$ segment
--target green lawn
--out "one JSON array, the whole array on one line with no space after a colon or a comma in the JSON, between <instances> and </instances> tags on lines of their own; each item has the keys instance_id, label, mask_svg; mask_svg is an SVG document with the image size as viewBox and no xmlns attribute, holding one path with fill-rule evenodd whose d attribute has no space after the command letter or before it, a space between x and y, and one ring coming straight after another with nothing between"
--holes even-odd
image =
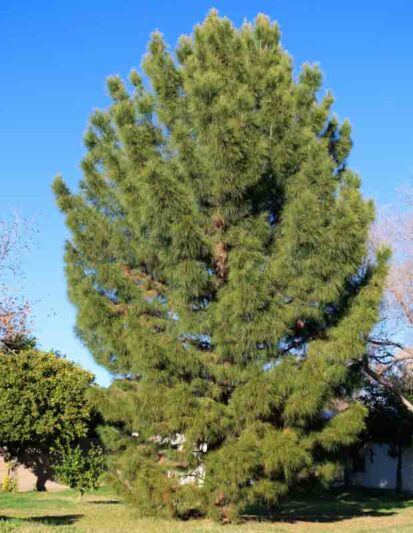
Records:
<instances>
[{"instance_id":1,"label":"green lawn","mask_svg":"<svg viewBox=\"0 0 413 533\"><path fill-rule=\"evenodd\" d=\"M262 532L277 533L308 533L330 531L341 533L371 532L392 533L402 533L413 532L413 498L398 498L391 494L383 492L345 492L341 491L294 497L280 506L276 516L264 518L250 517L243 525L229 526L219 526L208 520L194 520L183 522L139 518L136 513L105 491L87 497L80 502L77 495L69 490L61 493L42 493L0 494L0 532L18 531L23 532L42 532L81 533L94 532L189 533L257 533Z\"/></svg>"}]
</instances>

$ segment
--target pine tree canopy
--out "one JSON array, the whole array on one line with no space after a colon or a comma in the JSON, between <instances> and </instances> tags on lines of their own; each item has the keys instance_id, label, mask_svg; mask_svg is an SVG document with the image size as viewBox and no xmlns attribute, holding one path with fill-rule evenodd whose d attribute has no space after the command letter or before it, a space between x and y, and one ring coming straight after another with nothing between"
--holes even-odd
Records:
<instances>
[{"instance_id":1,"label":"pine tree canopy","mask_svg":"<svg viewBox=\"0 0 413 533\"><path fill-rule=\"evenodd\" d=\"M366 260L369 227L374 217L374 205L361 197L359 178L346 165L351 146L349 122L340 123L332 113L333 95L320 96L322 78L318 67L305 64L296 80L291 59L281 45L279 27L263 15L237 29L213 10L191 35L181 37L174 53L169 51L160 32L153 33L143 64L144 75L131 71L130 87L115 75L107 80L112 103L108 110L93 113L85 138L86 152L79 192L73 195L59 176L53 188L71 233L65 256L70 298L78 308L78 334L98 362L116 377L110 388L95 398L107 423L102 435L112 454L112 481L144 513L168 513L180 517L196 511L227 520L235 519L245 507L256 502L274 504L292 486L314 478L326 482L336 475L340 449L352 443L364 426L365 408L357 403L331 417L337 397L350 393L359 362L365 357L367 336L377 320L388 253L382 250L373 261Z\"/></svg>"}]
</instances>

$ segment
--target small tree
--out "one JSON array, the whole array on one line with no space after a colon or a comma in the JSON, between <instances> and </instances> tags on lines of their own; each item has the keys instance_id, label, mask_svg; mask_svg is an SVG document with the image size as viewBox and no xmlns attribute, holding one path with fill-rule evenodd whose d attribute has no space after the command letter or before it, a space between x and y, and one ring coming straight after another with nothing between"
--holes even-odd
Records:
<instances>
[{"instance_id":1,"label":"small tree","mask_svg":"<svg viewBox=\"0 0 413 533\"><path fill-rule=\"evenodd\" d=\"M32 468L37 477L37 490L44 490L46 481L51 474L51 467L60 449L86 436L93 425L94 413L91 403L87 400L87 393L93 382L93 376L73 363L53 353L43 352L32 347L19 353L15 352L0 353L0 433L1 453L8 458L16 458L21 462Z\"/></svg>"},{"instance_id":2,"label":"small tree","mask_svg":"<svg viewBox=\"0 0 413 533\"><path fill-rule=\"evenodd\" d=\"M391 245L393 250L391 266L386 282L384 297L381 308L381 320L370 336L369 343L369 356L365 361L365 370L369 376L397 397L404 406L413 414L413 407L412 398L405 394L411 384L413 375L413 190L408 188L403 193L403 199L397 204L382 210L372 231L372 241L374 246L381 246L383 242Z\"/></svg>"},{"instance_id":3,"label":"small tree","mask_svg":"<svg viewBox=\"0 0 413 533\"><path fill-rule=\"evenodd\" d=\"M105 467L105 459L102 448L93 446L88 449L83 449L78 445L75 447L67 447L61 454L58 462L54 468L54 472L57 479L71 488L77 490L82 498L85 493L99 488L100 484L100 480Z\"/></svg>"},{"instance_id":4,"label":"small tree","mask_svg":"<svg viewBox=\"0 0 413 533\"><path fill-rule=\"evenodd\" d=\"M8 350L19 349L22 339L26 338L29 330L28 323L30 307L28 302L21 298L16 289L16 281L20 282L22 277L21 262L21 255L28 247L28 234L26 224L18 217L15 215L11 221L0 219L0 350Z\"/></svg>"}]
</instances>

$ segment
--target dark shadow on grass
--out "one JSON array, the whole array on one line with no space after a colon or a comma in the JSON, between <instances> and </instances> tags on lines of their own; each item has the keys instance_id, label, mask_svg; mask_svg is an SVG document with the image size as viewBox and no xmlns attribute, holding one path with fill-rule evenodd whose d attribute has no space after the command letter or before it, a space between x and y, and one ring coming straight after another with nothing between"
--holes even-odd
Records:
<instances>
[{"instance_id":1,"label":"dark shadow on grass","mask_svg":"<svg viewBox=\"0 0 413 533\"><path fill-rule=\"evenodd\" d=\"M28 521L41 523L45 525L57 525L55 526L64 525L71 525L75 523L85 515L79 514L73 514L71 515L63 515L45 516L31 517L27 519Z\"/></svg>"},{"instance_id":2,"label":"dark shadow on grass","mask_svg":"<svg viewBox=\"0 0 413 533\"><path fill-rule=\"evenodd\" d=\"M106 500L88 500L88 504L98 505L102 505L106 504L107 505L111 505L120 504L120 501L118 500L113 499L110 499Z\"/></svg>"},{"instance_id":3,"label":"dark shadow on grass","mask_svg":"<svg viewBox=\"0 0 413 533\"><path fill-rule=\"evenodd\" d=\"M248 508L242 518L248 520L271 521L292 523L300 521L305 522L317 522L321 523L336 522L357 517L384 517L396 515L399 510L413 505L412 495L404 495L396 496L393 492L382 490L365 490L361 489L345 490L334 490L325 491L299 492L292 494L275 509L261 508L259 506Z\"/></svg>"},{"instance_id":4,"label":"dark shadow on grass","mask_svg":"<svg viewBox=\"0 0 413 533\"><path fill-rule=\"evenodd\" d=\"M0 516L0 521L9 521L16 520L20 522L39 523L46 525L62 526L67 525L72 525L85 515L79 514L72 514L70 515L39 516L19 518L21 517L14 517Z\"/></svg>"}]
</instances>

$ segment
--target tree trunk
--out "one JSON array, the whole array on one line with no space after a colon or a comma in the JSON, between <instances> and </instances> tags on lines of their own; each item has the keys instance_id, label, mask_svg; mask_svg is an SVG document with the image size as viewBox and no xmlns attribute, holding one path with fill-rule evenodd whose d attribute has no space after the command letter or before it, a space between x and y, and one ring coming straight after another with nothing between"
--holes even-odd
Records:
<instances>
[{"instance_id":1,"label":"tree trunk","mask_svg":"<svg viewBox=\"0 0 413 533\"><path fill-rule=\"evenodd\" d=\"M46 487L46 483L48 479L48 475L43 471L38 471L34 473L37 477L36 484L36 491L42 492L47 491Z\"/></svg>"},{"instance_id":2,"label":"tree trunk","mask_svg":"<svg viewBox=\"0 0 413 533\"><path fill-rule=\"evenodd\" d=\"M403 477L402 473L403 463L402 459L403 457L403 446L399 444L397 446L397 456L396 477L396 493L399 494L402 492L403 488Z\"/></svg>"}]
</instances>

